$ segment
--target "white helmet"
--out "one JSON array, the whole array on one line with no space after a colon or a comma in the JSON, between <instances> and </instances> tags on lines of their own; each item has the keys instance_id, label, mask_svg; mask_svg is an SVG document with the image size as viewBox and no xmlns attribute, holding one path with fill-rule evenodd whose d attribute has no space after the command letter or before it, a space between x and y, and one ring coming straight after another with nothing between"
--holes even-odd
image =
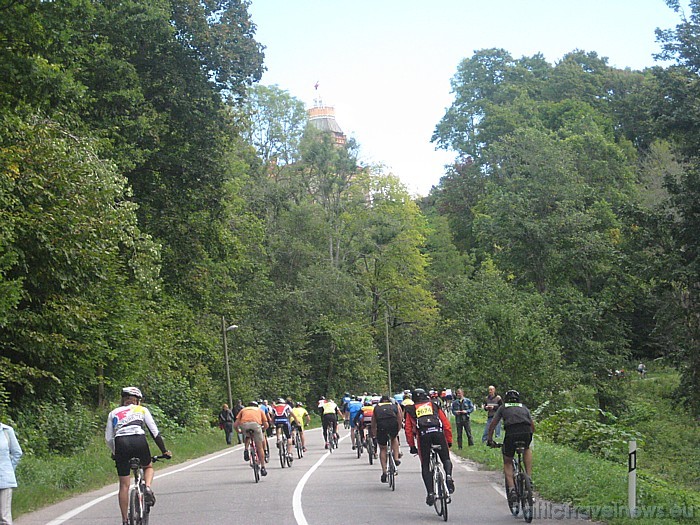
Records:
<instances>
[{"instance_id":1,"label":"white helmet","mask_svg":"<svg viewBox=\"0 0 700 525\"><path fill-rule=\"evenodd\" d=\"M138 388L134 387L124 387L122 390L122 395L123 397L128 396L133 396L139 399L143 398L143 396L141 392Z\"/></svg>"}]
</instances>

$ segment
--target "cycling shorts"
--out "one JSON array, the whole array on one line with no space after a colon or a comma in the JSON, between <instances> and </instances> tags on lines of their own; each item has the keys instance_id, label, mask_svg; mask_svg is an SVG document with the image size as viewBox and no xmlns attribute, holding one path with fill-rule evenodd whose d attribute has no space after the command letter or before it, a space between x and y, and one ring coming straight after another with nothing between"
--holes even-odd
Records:
<instances>
[{"instance_id":1,"label":"cycling shorts","mask_svg":"<svg viewBox=\"0 0 700 525\"><path fill-rule=\"evenodd\" d=\"M142 468L151 465L151 454L145 434L118 436L115 440L115 460L118 476L130 476L130 459L137 457L140 459Z\"/></svg>"},{"instance_id":2,"label":"cycling shorts","mask_svg":"<svg viewBox=\"0 0 700 525\"><path fill-rule=\"evenodd\" d=\"M275 428L278 429L282 429L284 435L287 439L291 439L291 425L289 421L287 420L283 420L285 421L276 421L275 424Z\"/></svg>"},{"instance_id":3,"label":"cycling shorts","mask_svg":"<svg viewBox=\"0 0 700 525\"><path fill-rule=\"evenodd\" d=\"M516 449L515 442L525 442L525 448L529 448L529 446L532 440L532 433L512 433L506 432L506 434L503 442L502 451L503 455L509 458L514 458Z\"/></svg>"},{"instance_id":4,"label":"cycling shorts","mask_svg":"<svg viewBox=\"0 0 700 525\"><path fill-rule=\"evenodd\" d=\"M376 438L379 445L384 446L388 445L389 441L398 435L399 431L399 427L398 423L396 419L392 419L383 421L379 420L377 422L377 429Z\"/></svg>"},{"instance_id":5,"label":"cycling shorts","mask_svg":"<svg viewBox=\"0 0 700 525\"><path fill-rule=\"evenodd\" d=\"M253 437L256 442L259 443L263 441L263 435L262 426L255 422L247 422L246 423L242 423L239 427L244 435L246 435L248 430L253 430Z\"/></svg>"}]
</instances>

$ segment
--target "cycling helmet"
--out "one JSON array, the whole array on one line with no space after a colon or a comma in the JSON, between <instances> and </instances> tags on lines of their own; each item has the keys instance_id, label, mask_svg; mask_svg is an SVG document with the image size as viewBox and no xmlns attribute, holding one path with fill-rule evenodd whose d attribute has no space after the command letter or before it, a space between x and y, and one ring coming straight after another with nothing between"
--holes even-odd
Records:
<instances>
[{"instance_id":1,"label":"cycling helmet","mask_svg":"<svg viewBox=\"0 0 700 525\"><path fill-rule=\"evenodd\" d=\"M280 398L277 399L277 403L280 404L285 404L286 402L286 400L285 399L280 397Z\"/></svg>"},{"instance_id":2,"label":"cycling helmet","mask_svg":"<svg viewBox=\"0 0 700 525\"><path fill-rule=\"evenodd\" d=\"M297 407L303 407L303 403L301 401L297 401L296 404Z\"/></svg>"},{"instance_id":3,"label":"cycling helmet","mask_svg":"<svg viewBox=\"0 0 700 525\"><path fill-rule=\"evenodd\" d=\"M122 390L122 397L131 396L135 397L139 399L143 398L143 396L139 388L133 387L124 387Z\"/></svg>"},{"instance_id":4,"label":"cycling helmet","mask_svg":"<svg viewBox=\"0 0 700 525\"><path fill-rule=\"evenodd\" d=\"M250 401L247 406L252 407L258 407L259 405L259 403L257 401L253 400L254 401Z\"/></svg>"},{"instance_id":5,"label":"cycling helmet","mask_svg":"<svg viewBox=\"0 0 700 525\"><path fill-rule=\"evenodd\" d=\"M505 393L504 397L506 402L519 402L520 400L520 395L518 391L514 390L509 390Z\"/></svg>"},{"instance_id":6,"label":"cycling helmet","mask_svg":"<svg viewBox=\"0 0 700 525\"><path fill-rule=\"evenodd\" d=\"M425 390L421 388L414 389L413 396L414 397L416 401L424 401L429 399L429 397Z\"/></svg>"}]
</instances>

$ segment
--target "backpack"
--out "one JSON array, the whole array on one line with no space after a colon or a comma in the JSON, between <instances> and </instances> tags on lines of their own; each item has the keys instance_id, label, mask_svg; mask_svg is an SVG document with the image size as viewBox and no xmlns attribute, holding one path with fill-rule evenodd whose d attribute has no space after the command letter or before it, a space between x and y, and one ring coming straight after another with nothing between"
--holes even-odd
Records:
<instances>
[{"instance_id":1,"label":"backpack","mask_svg":"<svg viewBox=\"0 0 700 525\"><path fill-rule=\"evenodd\" d=\"M397 418L398 408L394 404L390 403L381 403L373 410L378 420L389 420Z\"/></svg>"},{"instance_id":2,"label":"backpack","mask_svg":"<svg viewBox=\"0 0 700 525\"><path fill-rule=\"evenodd\" d=\"M442 424L438 414L438 408L433 401L429 401L425 402L414 404L418 428L422 430L430 428L441 427Z\"/></svg>"}]
</instances>

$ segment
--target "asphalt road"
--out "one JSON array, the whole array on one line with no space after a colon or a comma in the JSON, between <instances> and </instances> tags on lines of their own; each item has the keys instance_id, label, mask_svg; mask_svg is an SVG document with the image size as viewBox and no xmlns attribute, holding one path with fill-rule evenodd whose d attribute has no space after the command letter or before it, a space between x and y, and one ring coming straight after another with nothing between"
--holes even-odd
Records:
<instances>
[{"instance_id":1,"label":"asphalt road","mask_svg":"<svg viewBox=\"0 0 700 525\"><path fill-rule=\"evenodd\" d=\"M296 525L423 524L443 522L432 507L426 505L418 458L410 455L405 445L395 492L380 482L381 471L378 460L370 467L366 453L359 460L351 449L348 431L340 428L340 448L330 455L324 448L319 429L307 431L307 455L295 460L291 468L282 469L274 454L276 448L272 442L273 457L268 467L268 475L255 484L252 471L244 460L241 446L234 446L222 452L157 471L153 486L157 501L151 512L150 525L205 524L209 525L258 524ZM449 522L485 525L510 525L525 521L510 515L502 488L502 474L480 470L453 455L455 490L449 509ZM116 478L114 484L15 519L15 525L118 525L120 521L116 495ZM574 521L575 516L567 518L567 509L538 500L535 504L535 520Z\"/></svg>"}]
</instances>

